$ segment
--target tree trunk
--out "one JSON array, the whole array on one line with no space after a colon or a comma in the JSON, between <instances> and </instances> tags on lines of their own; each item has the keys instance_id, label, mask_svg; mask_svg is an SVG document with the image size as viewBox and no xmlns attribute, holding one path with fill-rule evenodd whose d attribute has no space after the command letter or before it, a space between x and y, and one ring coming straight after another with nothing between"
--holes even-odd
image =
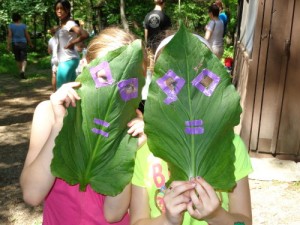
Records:
<instances>
[{"instance_id":1,"label":"tree trunk","mask_svg":"<svg viewBox=\"0 0 300 225\"><path fill-rule=\"evenodd\" d=\"M124 30L129 31L129 27L128 22L126 18L125 11L125 0L120 0L120 10L121 22L123 26Z\"/></svg>"},{"instance_id":2,"label":"tree trunk","mask_svg":"<svg viewBox=\"0 0 300 225\"><path fill-rule=\"evenodd\" d=\"M34 52L36 50L37 42L37 29L36 18L36 14L34 14L33 18L34 30L34 35L33 33L34 42L33 40L34 44L33 42L34 48Z\"/></svg>"},{"instance_id":3,"label":"tree trunk","mask_svg":"<svg viewBox=\"0 0 300 225\"><path fill-rule=\"evenodd\" d=\"M93 0L90 0L90 3L92 15L92 25L94 33L95 34L97 34L98 33L95 22L96 22L95 10L94 7Z\"/></svg>"}]
</instances>

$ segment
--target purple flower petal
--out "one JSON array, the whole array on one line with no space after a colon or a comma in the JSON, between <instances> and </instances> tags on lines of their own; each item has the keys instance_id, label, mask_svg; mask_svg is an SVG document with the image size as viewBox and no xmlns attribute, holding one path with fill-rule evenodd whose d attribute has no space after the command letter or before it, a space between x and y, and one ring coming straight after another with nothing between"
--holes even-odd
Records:
<instances>
[{"instance_id":1,"label":"purple flower petal","mask_svg":"<svg viewBox=\"0 0 300 225\"><path fill-rule=\"evenodd\" d=\"M139 97L138 96L138 79L136 78L131 78L131 79L120 81L118 84L119 92L121 96L121 97L125 102L131 99Z\"/></svg>"},{"instance_id":2,"label":"purple flower petal","mask_svg":"<svg viewBox=\"0 0 300 225\"><path fill-rule=\"evenodd\" d=\"M96 134L101 135L107 138L109 135L110 134L102 130L100 130L96 128L92 128L92 132Z\"/></svg>"},{"instance_id":3,"label":"purple flower petal","mask_svg":"<svg viewBox=\"0 0 300 225\"><path fill-rule=\"evenodd\" d=\"M95 118L94 119L94 123L98 125L105 126L103 127L108 127L111 125L109 123L103 120L102 120Z\"/></svg>"},{"instance_id":4,"label":"purple flower petal","mask_svg":"<svg viewBox=\"0 0 300 225\"><path fill-rule=\"evenodd\" d=\"M176 73L171 70L169 70L163 77L159 78L156 82L165 93L167 96L167 97L164 101L164 103L169 105L171 103L177 100L178 98L177 96L180 91L184 85L185 84L185 80L182 78L176 75Z\"/></svg>"},{"instance_id":5,"label":"purple flower petal","mask_svg":"<svg viewBox=\"0 0 300 225\"><path fill-rule=\"evenodd\" d=\"M199 134L203 134L204 132L204 128L202 127L187 127L186 129L185 127L185 132L188 134L192 135Z\"/></svg>"},{"instance_id":6,"label":"purple flower petal","mask_svg":"<svg viewBox=\"0 0 300 225\"><path fill-rule=\"evenodd\" d=\"M185 121L185 125L187 126L185 129L185 133L192 135L201 134L205 133L204 132L204 128L202 127L203 123L203 120L193 120L189 121Z\"/></svg>"},{"instance_id":7,"label":"purple flower petal","mask_svg":"<svg viewBox=\"0 0 300 225\"><path fill-rule=\"evenodd\" d=\"M192 81L192 85L194 86L204 94L207 96L211 96L219 82L220 82L220 77L215 74L211 71L206 69L203 69L201 73ZM203 85L201 82L208 77L212 80L208 86Z\"/></svg>"},{"instance_id":8,"label":"purple flower petal","mask_svg":"<svg viewBox=\"0 0 300 225\"><path fill-rule=\"evenodd\" d=\"M194 120L190 121L186 121L185 124L187 126L200 126L204 123L203 122L202 120Z\"/></svg>"},{"instance_id":9,"label":"purple flower petal","mask_svg":"<svg viewBox=\"0 0 300 225\"><path fill-rule=\"evenodd\" d=\"M112 77L111 71L109 65L109 63L105 61L94 67L91 67L90 70L91 75L95 83L95 87L98 88L106 86L113 84L114 81Z\"/></svg>"}]
</instances>

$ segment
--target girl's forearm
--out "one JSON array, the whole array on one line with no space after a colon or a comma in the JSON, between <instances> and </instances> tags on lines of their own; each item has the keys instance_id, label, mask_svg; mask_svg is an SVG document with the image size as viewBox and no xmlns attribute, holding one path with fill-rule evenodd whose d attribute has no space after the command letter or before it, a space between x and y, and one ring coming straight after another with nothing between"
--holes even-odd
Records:
<instances>
[{"instance_id":1,"label":"girl's forearm","mask_svg":"<svg viewBox=\"0 0 300 225\"><path fill-rule=\"evenodd\" d=\"M239 222L243 223L246 225L251 225L252 223L252 219L244 215L238 214L236 214L228 212L222 208L220 208L218 212L216 212L214 217L210 219L207 219L206 222L211 225L232 225Z\"/></svg>"},{"instance_id":2,"label":"girl's forearm","mask_svg":"<svg viewBox=\"0 0 300 225\"><path fill-rule=\"evenodd\" d=\"M29 204L34 206L38 205L42 202L49 192L53 185L55 178L51 173L50 168L51 161L53 157L53 153L52 151L55 145L55 139L61 129L61 125L56 125L52 129L47 141L35 159L29 164L25 165L20 178L20 182L23 194L24 201Z\"/></svg>"},{"instance_id":3,"label":"girl's forearm","mask_svg":"<svg viewBox=\"0 0 300 225\"><path fill-rule=\"evenodd\" d=\"M112 197L110 196L106 196L104 204L104 215L107 221L111 223L117 222L120 221L128 210L131 196L131 184L128 184L121 193L116 196Z\"/></svg>"}]
</instances>

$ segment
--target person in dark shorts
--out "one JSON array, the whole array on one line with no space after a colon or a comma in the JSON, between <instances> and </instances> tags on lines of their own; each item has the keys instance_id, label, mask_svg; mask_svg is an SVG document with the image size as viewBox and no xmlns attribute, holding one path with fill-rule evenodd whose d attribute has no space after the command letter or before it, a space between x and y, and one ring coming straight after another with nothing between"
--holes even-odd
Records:
<instances>
[{"instance_id":1,"label":"person in dark shorts","mask_svg":"<svg viewBox=\"0 0 300 225\"><path fill-rule=\"evenodd\" d=\"M7 50L10 51L11 49L11 44L12 46L12 50L14 54L15 59L18 65L20 76L22 79L26 79L25 77L25 73L27 62L27 44L29 44L32 48L33 46L31 42L29 34L27 31L27 27L25 24L21 23L21 17L18 13L14 13L12 16L13 23L10 24L8 28L8 33Z\"/></svg>"},{"instance_id":2,"label":"person in dark shorts","mask_svg":"<svg viewBox=\"0 0 300 225\"><path fill-rule=\"evenodd\" d=\"M154 0L155 6L155 8L146 15L144 21L144 25L145 31L144 29L145 42L147 43L147 47L148 47L153 51L151 52L155 52L156 49L160 42L160 40L164 38L164 35L161 35L162 32L168 29L172 26L170 18L163 12L163 10L165 6L165 0Z\"/></svg>"}]
</instances>

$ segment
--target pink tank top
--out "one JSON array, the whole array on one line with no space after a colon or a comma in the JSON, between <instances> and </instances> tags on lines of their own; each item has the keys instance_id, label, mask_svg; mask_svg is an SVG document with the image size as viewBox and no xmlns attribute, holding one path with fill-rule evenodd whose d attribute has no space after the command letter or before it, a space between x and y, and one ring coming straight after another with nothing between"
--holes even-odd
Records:
<instances>
[{"instance_id":1,"label":"pink tank top","mask_svg":"<svg viewBox=\"0 0 300 225\"><path fill-rule=\"evenodd\" d=\"M105 220L103 212L103 207L105 196L99 194L92 190L90 186L88 186L85 192L79 192L79 185L71 186L62 180L57 178L50 192L46 198L44 203L43 216L43 225L61 225L59 224L68 225L107 225L111 224ZM119 223L112 223L115 225L129 225L129 217L127 213Z\"/></svg>"}]
</instances>

